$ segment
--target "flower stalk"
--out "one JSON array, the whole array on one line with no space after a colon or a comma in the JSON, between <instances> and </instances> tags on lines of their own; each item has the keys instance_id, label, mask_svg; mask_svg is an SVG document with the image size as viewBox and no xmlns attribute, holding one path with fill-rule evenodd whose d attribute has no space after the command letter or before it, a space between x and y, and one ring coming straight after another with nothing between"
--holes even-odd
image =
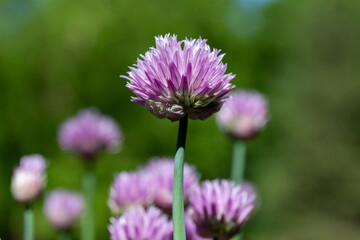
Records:
<instances>
[{"instance_id":1,"label":"flower stalk","mask_svg":"<svg viewBox=\"0 0 360 240\"><path fill-rule=\"evenodd\" d=\"M246 145L245 141L241 140L236 140L233 145L232 165L231 168L231 178L235 183L240 184L244 180L244 176L246 161ZM243 238L243 234L241 233L241 234L237 235L230 240L242 240Z\"/></svg>"},{"instance_id":2,"label":"flower stalk","mask_svg":"<svg viewBox=\"0 0 360 240\"><path fill-rule=\"evenodd\" d=\"M57 240L71 240L71 236L69 232L67 231L60 231L57 237Z\"/></svg>"},{"instance_id":3,"label":"flower stalk","mask_svg":"<svg viewBox=\"0 0 360 240\"><path fill-rule=\"evenodd\" d=\"M233 145L232 165L231 168L231 180L238 184L242 182L244 178L245 165L246 159L246 144L244 141L240 140L236 140Z\"/></svg>"},{"instance_id":4,"label":"flower stalk","mask_svg":"<svg viewBox=\"0 0 360 240\"><path fill-rule=\"evenodd\" d=\"M94 206L94 200L96 185L96 178L93 165L89 163L85 172L83 176L82 182L83 184L83 192L85 200L85 214L84 214L82 219L81 238L83 240L94 240L95 238L95 229Z\"/></svg>"},{"instance_id":5,"label":"flower stalk","mask_svg":"<svg viewBox=\"0 0 360 240\"><path fill-rule=\"evenodd\" d=\"M33 211L30 205L28 204L26 204L24 214L24 240L33 240L34 238L34 216Z\"/></svg>"},{"instance_id":6,"label":"flower stalk","mask_svg":"<svg viewBox=\"0 0 360 240\"><path fill-rule=\"evenodd\" d=\"M174 161L174 167L173 190L173 218L174 236L174 240L186 240L185 230L184 207L183 181L184 158L185 154L185 148L187 129L188 121L188 117L187 115L181 119L179 123L179 127L175 158Z\"/></svg>"}]
</instances>

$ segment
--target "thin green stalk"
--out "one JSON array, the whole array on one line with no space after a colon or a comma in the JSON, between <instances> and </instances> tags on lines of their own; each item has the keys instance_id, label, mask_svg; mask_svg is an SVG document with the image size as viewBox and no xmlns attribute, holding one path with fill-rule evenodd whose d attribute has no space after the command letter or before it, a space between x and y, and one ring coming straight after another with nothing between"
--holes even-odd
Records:
<instances>
[{"instance_id":1,"label":"thin green stalk","mask_svg":"<svg viewBox=\"0 0 360 240\"><path fill-rule=\"evenodd\" d=\"M185 147L187 130L188 120L188 116L186 116L180 120L179 127L176 151L174 162L174 167L173 190L173 226L174 230L173 239L176 240L186 240L185 230L184 209L183 184L183 173L184 163Z\"/></svg>"},{"instance_id":2,"label":"thin green stalk","mask_svg":"<svg viewBox=\"0 0 360 240\"><path fill-rule=\"evenodd\" d=\"M244 176L246 161L246 145L244 141L238 140L234 142L233 149L232 163L231 170L231 178L234 182L239 183L240 183L244 180ZM240 234L235 236L230 240L241 240L243 239L243 235L242 233Z\"/></svg>"},{"instance_id":3,"label":"thin green stalk","mask_svg":"<svg viewBox=\"0 0 360 240\"><path fill-rule=\"evenodd\" d=\"M244 141L238 140L234 142L233 149L232 163L231 170L231 178L234 182L239 183L243 182L244 177L245 163L246 155L246 145Z\"/></svg>"},{"instance_id":4,"label":"thin green stalk","mask_svg":"<svg viewBox=\"0 0 360 240\"><path fill-rule=\"evenodd\" d=\"M81 239L84 240L94 240L95 238L95 227L94 204L94 200L96 185L96 178L93 166L88 166L83 176L82 185L83 183L83 193L85 200L85 212L83 215L81 229Z\"/></svg>"},{"instance_id":5,"label":"thin green stalk","mask_svg":"<svg viewBox=\"0 0 360 240\"><path fill-rule=\"evenodd\" d=\"M243 233L241 233L237 235L230 239L233 240L242 240L243 238Z\"/></svg>"},{"instance_id":6,"label":"thin green stalk","mask_svg":"<svg viewBox=\"0 0 360 240\"><path fill-rule=\"evenodd\" d=\"M26 240L33 240L34 238L34 214L32 209L30 205L28 203L25 207L24 214L24 234L23 239Z\"/></svg>"},{"instance_id":7,"label":"thin green stalk","mask_svg":"<svg viewBox=\"0 0 360 240\"><path fill-rule=\"evenodd\" d=\"M57 240L71 240L71 236L69 232L67 231L60 231L57 236Z\"/></svg>"}]
</instances>

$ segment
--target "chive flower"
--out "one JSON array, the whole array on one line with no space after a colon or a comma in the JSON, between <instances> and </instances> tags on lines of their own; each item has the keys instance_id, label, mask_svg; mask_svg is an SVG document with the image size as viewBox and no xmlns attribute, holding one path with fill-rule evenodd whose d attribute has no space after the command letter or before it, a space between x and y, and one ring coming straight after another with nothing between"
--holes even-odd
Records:
<instances>
[{"instance_id":1,"label":"chive flower","mask_svg":"<svg viewBox=\"0 0 360 240\"><path fill-rule=\"evenodd\" d=\"M254 136L262 130L265 126L268 121L268 103L263 95L256 91L241 90L231 94L230 97L216 116L216 118L219 128L233 138L245 140L250 138Z\"/></svg>"},{"instance_id":2,"label":"chive flower","mask_svg":"<svg viewBox=\"0 0 360 240\"><path fill-rule=\"evenodd\" d=\"M200 236L210 238L216 238L222 240L227 240L239 233L242 229L244 223L248 220L256 205L257 201L257 195L255 190L248 182L236 186L234 182L227 180L215 180L211 181L206 181L200 186L195 189L190 198L191 211L191 215Z\"/></svg>"},{"instance_id":3,"label":"chive flower","mask_svg":"<svg viewBox=\"0 0 360 240\"><path fill-rule=\"evenodd\" d=\"M200 236L199 235L196 230L196 226L191 217L188 213L185 213L185 224L186 236L186 240L212 240L212 238L204 238Z\"/></svg>"},{"instance_id":4,"label":"chive flower","mask_svg":"<svg viewBox=\"0 0 360 240\"><path fill-rule=\"evenodd\" d=\"M38 154L34 154L21 157L20 164L14 170L11 182L11 191L14 198L18 201L27 203L31 202L37 198L41 193L45 186L46 182L46 175L45 171L46 167L46 161L44 157Z\"/></svg>"},{"instance_id":5,"label":"chive flower","mask_svg":"<svg viewBox=\"0 0 360 240\"><path fill-rule=\"evenodd\" d=\"M79 220L83 212L84 206L83 200L81 195L77 193L64 190L53 190L46 198L44 204L44 214L53 227L59 230L67 230L75 223Z\"/></svg>"},{"instance_id":6,"label":"chive flower","mask_svg":"<svg viewBox=\"0 0 360 240\"><path fill-rule=\"evenodd\" d=\"M166 215L163 215L161 211L155 207L151 207L146 210L143 208L138 207L129 209L119 218L111 218L110 221L111 223L108 227L110 234L110 239L113 240L170 240L172 237L172 224L169 220Z\"/></svg>"},{"instance_id":7,"label":"chive flower","mask_svg":"<svg viewBox=\"0 0 360 240\"><path fill-rule=\"evenodd\" d=\"M129 69L128 76L120 76L128 80L127 87L138 96L132 97L132 101L141 104L155 116L159 118L167 118L173 121L181 120L186 114L191 119L198 119L205 120L220 109L226 99L226 94L235 87L229 83L236 75L230 74L225 74L228 65L222 63L223 54L219 55L220 50L214 49L212 50L205 39L186 39L178 42L176 35L168 35L155 37L156 46L152 48L137 59L137 63Z\"/></svg>"},{"instance_id":8,"label":"chive flower","mask_svg":"<svg viewBox=\"0 0 360 240\"><path fill-rule=\"evenodd\" d=\"M74 153L87 160L92 160L103 150L107 150L110 152L117 152L119 149L122 142L122 135L120 129L113 119L103 115L95 109L85 109L79 111L75 116L65 121L59 129L58 136L58 140L60 145L63 149Z\"/></svg>"},{"instance_id":9,"label":"chive flower","mask_svg":"<svg viewBox=\"0 0 360 240\"><path fill-rule=\"evenodd\" d=\"M152 183L147 173L131 172L126 172L124 171L117 175L114 180L110 188L110 196L108 202L109 208L113 214L118 215L122 213L126 208L137 206L148 207L152 202L153 196L151 187L149 186L154 183Z\"/></svg>"},{"instance_id":10,"label":"chive flower","mask_svg":"<svg viewBox=\"0 0 360 240\"><path fill-rule=\"evenodd\" d=\"M165 157L156 157L149 159L149 161L140 171L144 173L149 175L151 184L149 186L153 192L155 205L166 212L171 212L173 193L174 159ZM192 190L198 183L200 177L198 172L196 170L195 166L185 163L184 168L183 187L185 204L187 202L190 194Z\"/></svg>"}]
</instances>

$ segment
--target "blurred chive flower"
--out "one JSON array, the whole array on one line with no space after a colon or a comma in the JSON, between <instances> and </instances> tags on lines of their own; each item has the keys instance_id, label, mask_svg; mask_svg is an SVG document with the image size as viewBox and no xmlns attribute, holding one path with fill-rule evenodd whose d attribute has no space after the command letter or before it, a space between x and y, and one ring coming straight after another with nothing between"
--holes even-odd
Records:
<instances>
[{"instance_id":1,"label":"blurred chive flower","mask_svg":"<svg viewBox=\"0 0 360 240\"><path fill-rule=\"evenodd\" d=\"M243 225L249 218L254 209L257 202L257 195L253 186L248 183L244 183L240 185L235 185L232 181L226 180L203 181L202 185L196 188L190 197L191 213L192 218L197 228L197 231L200 236L210 238L216 238L222 240L227 240L239 233L241 230Z\"/></svg>"},{"instance_id":2,"label":"blurred chive flower","mask_svg":"<svg viewBox=\"0 0 360 240\"><path fill-rule=\"evenodd\" d=\"M88 160L93 160L101 150L107 150L110 152L117 152L120 148L122 141L122 134L118 126L112 118L103 115L95 109L86 109L78 111L77 115L65 121L61 126L58 133L58 140L60 145L63 149L74 153Z\"/></svg>"},{"instance_id":3,"label":"blurred chive flower","mask_svg":"<svg viewBox=\"0 0 360 240\"><path fill-rule=\"evenodd\" d=\"M11 191L13 196L17 201L22 202L28 203L32 201L38 197L44 188L46 183L46 175L45 171L46 167L46 161L44 157L38 154L23 156L20 161L20 165L14 169L11 184Z\"/></svg>"},{"instance_id":4,"label":"blurred chive flower","mask_svg":"<svg viewBox=\"0 0 360 240\"><path fill-rule=\"evenodd\" d=\"M154 183L149 179L149 174L136 172L122 172L116 176L110 188L110 197L108 203L110 209L112 213L116 215L120 215L126 208L137 206L148 207L152 202L152 193L151 186Z\"/></svg>"},{"instance_id":5,"label":"blurred chive flower","mask_svg":"<svg viewBox=\"0 0 360 240\"><path fill-rule=\"evenodd\" d=\"M149 159L148 164L144 166L141 170L145 175L148 174L150 178L151 185L147 186L152 189L154 196L155 205L167 213L171 213L173 193L174 160L173 158L159 157L156 157ZM185 205L187 201L192 189L197 185L200 177L194 166L184 163L184 169L183 186Z\"/></svg>"},{"instance_id":6,"label":"blurred chive flower","mask_svg":"<svg viewBox=\"0 0 360 240\"><path fill-rule=\"evenodd\" d=\"M186 236L186 240L212 240L212 238L204 238L198 235L197 231L196 230L196 226L191 217L188 213L185 213L185 222Z\"/></svg>"},{"instance_id":7,"label":"blurred chive flower","mask_svg":"<svg viewBox=\"0 0 360 240\"><path fill-rule=\"evenodd\" d=\"M256 91L241 90L231 94L230 97L216 116L216 118L219 128L232 137L232 138L245 140L250 138L254 136L262 130L268 121L268 103L263 95Z\"/></svg>"},{"instance_id":8,"label":"blurred chive flower","mask_svg":"<svg viewBox=\"0 0 360 240\"><path fill-rule=\"evenodd\" d=\"M219 55L220 50L215 49L211 50L204 39L186 39L178 42L176 35L167 34L164 36L155 37L156 41L156 47L153 47L138 59L136 64L128 71L128 76L120 76L128 80L127 87L137 95L131 100L144 106L154 115L159 118L167 118L173 121L181 120L186 114L191 119L198 119L205 120L220 109L226 99L226 94L235 87L229 83L236 75L230 74L225 74L227 65L222 63L223 54Z\"/></svg>"},{"instance_id":9,"label":"blurred chive flower","mask_svg":"<svg viewBox=\"0 0 360 240\"><path fill-rule=\"evenodd\" d=\"M127 210L121 217L116 219L114 218L110 219L111 223L108 227L110 234L110 239L113 240L170 240L172 237L172 223L168 220L167 216L162 214L160 210L154 207L151 207L146 210L144 208L136 207Z\"/></svg>"},{"instance_id":10,"label":"blurred chive flower","mask_svg":"<svg viewBox=\"0 0 360 240\"><path fill-rule=\"evenodd\" d=\"M82 197L80 194L64 190L55 190L50 193L46 198L44 204L44 213L47 219L52 225L55 228L59 230L67 230L75 223L80 219L84 208L84 205Z\"/></svg>"}]
</instances>

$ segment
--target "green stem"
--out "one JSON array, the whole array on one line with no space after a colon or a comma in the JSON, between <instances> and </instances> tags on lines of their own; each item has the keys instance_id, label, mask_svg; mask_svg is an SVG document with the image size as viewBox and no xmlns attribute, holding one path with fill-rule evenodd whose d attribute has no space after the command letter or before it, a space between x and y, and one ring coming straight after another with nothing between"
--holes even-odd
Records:
<instances>
[{"instance_id":1,"label":"green stem","mask_svg":"<svg viewBox=\"0 0 360 240\"><path fill-rule=\"evenodd\" d=\"M24 235L23 239L26 240L33 240L34 238L34 216L33 211L30 205L28 204L26 204L24 214Z\"/></svg>"},{"instance_id":2,"label":"green stem","mask_svg":"<svg viewBox=\"0 0 360 240\"><path fill-rule=\"evenodd\" d=\"M232 163L231 170L231 179L236 183L240 183L244 180L244 176L246 159L246 145L244 141L238 140L234 142L233 149ZM242 240L243 236L242 232L241 234L235 236L230 240Z\"/></svg>"},{"instance_id":3,"label":"green stem","mask_svg":"<svg viewBox=\"0 0 360 240\"><path fill-rule=\"evenodd\" d=\"M237 183L241 183L243 181L244 177L245 164L246 146L245 142L240 140L238 140L234 142L233 149L232 163L231 170L231 180L232 180Z\"/></svg>"},{"instance_id":4,"label":"green stem","mask_svg":"<svg viewBox=\"0 0 360 240\"><path fill-rule=\"evenodd\" d=\"M71 236L69 232L65 231L60 231L57 236L57 240L71 240Z\"/></svg>"},{"instance_id":5,"label":"green stem","mask_svg":"<svg viewBox=\"0 0 360 240\"><path fill-rule=\"evenodd\" d=\"M81 230L81 239L84 240L94 240L95 238L95 228L94 205L94 200L96 185L96 178L93 165L90 165L86 170L83 176L83 193L85 200L85 213L83 214Z\"/></svg>"},{"instance_id":6,"label":"green stem","mask_svg":"<svg viewBox=\"0 0 360 240\"><path fill-rule=\"evenodd\" d=\"M188 120L188 116L186 116L180 120L179 127L176 151L174 162L174 167L173 190L173 223L174 233L173 240L186 240L185 230L184 211L183 183L183 173L184 163L185 147L187 130Z\"/></svg>"},{"instance_id":7,"label":"green stem","mask_svg":"<svg viewBox=\"0 0 360 240\"><path fill-rule=\"evenodd\" d=\"M243 238L243 233L241 233L237 235L230 239L233 240L242 240Z\"/></svg>"}]
</instances>

